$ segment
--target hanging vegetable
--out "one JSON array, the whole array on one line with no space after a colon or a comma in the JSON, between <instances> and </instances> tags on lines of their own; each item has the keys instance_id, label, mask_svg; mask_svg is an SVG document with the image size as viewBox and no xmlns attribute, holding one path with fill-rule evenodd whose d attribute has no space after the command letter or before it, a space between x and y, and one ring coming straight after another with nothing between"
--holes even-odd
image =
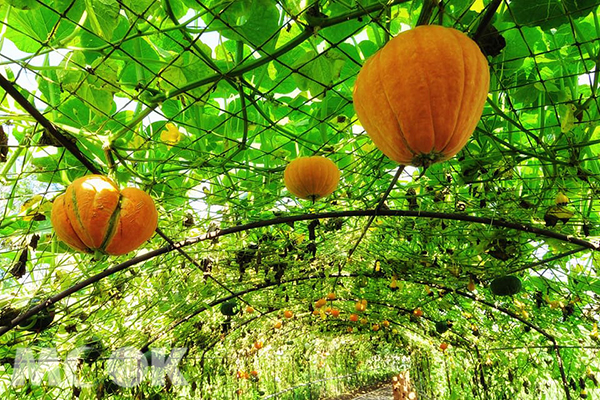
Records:
<instances>
[{"instance_id":1,"label":"hanging vegetable","mask_svg":"<svg viewBox=\"0 0 600 400\"><path fill-rule=\"evenodd\" d=\"M559 220L565 224L573 217L574 213L568 206L569 200L567 196L560 192L559 192L555 199L555 205L550 207L546 212L544 216L545 225L549 227L554 227Z\"/></svg>"},{"instance_id":2,"label":"hanging vegetable","mask_svg":"<svg viewBox=\"0 0 600 400\"><path fill-rule=\"evenodd\" d=\"M519 278L515 276L502 276L504 277L499 277L493 280L490 285L490 289L492 293L498 296L511 296L520 292L522 288L522 284Z\"/></svg>"},{"instance_id":3,"label":"hanging vegetable","mask_svg":"<svg viewBox=\"0 0 600 400\"><path fill-rule=\"evenodd\" d=\"M337 166L330 160L324 157L318 156L302 157L296 159L289 163L284 172L284 181L285 185L289 191L300 198L313 200L313 202L320 198L330 195L336 188L338 184L340 176L340 172Z\"/></svg>"},{"instance_id":4,"label":"hanging vegetable","mask_svg":"<svg viewBox=\"0 0 600 400\"><path fill-rule=\"evenodd\" d=\"M353 96L355 110L361 123L376 146L387 156L398 163L426 167L434 163L449 159L462 149L473 132L481 116L489 88L489 73L487 61L476 43L463 33L451 28L431 25L418 27L399 34L365 62L356 80Z\"/></svg>"},{"instance_id":5,"label":"hanging vegetable","mask_svg":"<svg viewBox=\"0 0 600 400\"><path fill-rule=\"evenodd\" d=\"M66 193L57 197L54 201L51 216L51 221L58 238L75 250L90 253L96 252L101 254L120 255L127 253L136 249L153 235L157 225L158 214L152 199L149 195L137 188L126 188L120 191L115 183L109 178L99 175L88 175L74 181L67 189Z\"/></svg>"}]
</instances>

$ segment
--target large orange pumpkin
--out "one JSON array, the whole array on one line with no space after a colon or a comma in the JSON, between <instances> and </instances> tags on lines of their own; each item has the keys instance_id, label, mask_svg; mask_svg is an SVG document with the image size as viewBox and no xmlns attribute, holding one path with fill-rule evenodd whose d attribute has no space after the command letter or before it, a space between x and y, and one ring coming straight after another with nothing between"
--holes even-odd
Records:
<instances>
[{"instance_id":1,"label":"large orange pumpkin","mask_svg":"<svg viewBox=\"0 0 600 400\"><path fill-rule=\"evenodd\" d=\"M89 175L75 180L67 189L65 194L58 196L54 201L51 216L51 221L58 238L74 249L84 252L97 252L113 255L120 255L133 251L152 236L157 226L158 215L152 198L140 189L134 188L126 188L120 191L115 183L109 178L99 175Z\"/></svg>"},{"instance_id":2,"label":"large orange pumpkin","mask_svg":"<svg viewBox=\"0 0 600 400\"><path fill-rule=\"evenodd\" d=\"M431 25L417 27L399 34L367 60L359 73L355 84L353 96L354 104L359 120L374 143L387 157L401 164L427 167L433 163L449 159L462 149L472 134L481 116L489 88L489 71L487 61L476 43L463 33L457 30L440 26Z\"/></svg>"},{"instance_id":3,"label":"large orange pumpkin","mask_svg":"<svg viewBox=\"0 0 600 400\"><path fill-rule=\"evenodd\" d=\"M284 172L284 181L285 185L289 191L300 198L314 200L327 196L335 190L338 184L340 176L340 172L337 166L330 160L321 156L314 156L310 157L301 157L296 159L289 163Z\"/></svg>"}]
</instances>

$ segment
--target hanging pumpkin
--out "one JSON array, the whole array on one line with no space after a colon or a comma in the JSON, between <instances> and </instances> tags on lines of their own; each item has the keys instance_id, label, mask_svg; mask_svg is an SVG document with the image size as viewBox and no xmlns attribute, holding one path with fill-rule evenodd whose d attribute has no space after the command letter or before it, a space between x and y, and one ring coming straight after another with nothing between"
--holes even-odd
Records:
<instances>
[{"instance_id":1,"label":"hanging pumpkin","mask_svg":"<svg viewBox=\"0 0 600 400\"><path fill-rule=\"evenodd\" d=\"M152 236L157 226L158 215L152 199L149 195L137 188L126 188L120 191L115 183L109 178L99 175L89 175L78 179L68 186L65 194L59 196L54 200L51 216L51 221L58 238L74 249L89 253L98 252L111 255L120 255L133 251Z\"/></svg>"},{"instance_id":2,"label":"hanging pumpkin","mask_svg":"<svg viewBox=\"0 0 600 400\"><path fill-rule=\"evenodd\" d=\"M296 159L289 163L284 172L284 181L285 185L289 191L300 198L313 200L313 202L318 199L329 195L335 190L338 184L340 176L340 172L337 166L330 160L321 156L314 156L310 157L301 157Z\"/></svg>"},{"instance_id":3,"label":"hanging pumpkin","mask_svg":"<svg viewBox=\"0 0 600 400\"><path fill-rule=\"evenodd\" d=\"M476 43L463 33L457 30L440 26L430 25L417 27L399 34L366 61L358 75L353 92L354 106L359 120L374 143L387 157L401 164L427 167L433 163L449 159L462 149L473 132L481 116L489 88L489 71L487 61Z\"/></svg>"}]
</instances>

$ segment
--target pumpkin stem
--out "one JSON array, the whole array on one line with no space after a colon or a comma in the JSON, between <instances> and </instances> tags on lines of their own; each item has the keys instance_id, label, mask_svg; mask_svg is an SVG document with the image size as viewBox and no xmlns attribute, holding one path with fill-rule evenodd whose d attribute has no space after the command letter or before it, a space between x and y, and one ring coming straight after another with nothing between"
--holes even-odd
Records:
<instances>
[{"instance_id":1,"label":"pumpkin stem","mask_svg":"<svg viewBox=\"0 0 600 400\"><path fill-rule=\"evenodd\" d=\"M411 164L417 167L423 167L425 171L429 166L435 163L440 161L443 159L443 155L439 153L432 152L427 154L419 154L415 156L412 160Z\"/></svg>"},{"instance_id":2,"label":"pumpkin stem","mask_svg":"<svg viewBox=\"0 0 600 400\"><path fill-rule=\"evenodd\" d=\"M93 260L96 261L101 261L106 258L106 254L102 251L98 249L94 251Z\"/></svg>"}]
</instances>

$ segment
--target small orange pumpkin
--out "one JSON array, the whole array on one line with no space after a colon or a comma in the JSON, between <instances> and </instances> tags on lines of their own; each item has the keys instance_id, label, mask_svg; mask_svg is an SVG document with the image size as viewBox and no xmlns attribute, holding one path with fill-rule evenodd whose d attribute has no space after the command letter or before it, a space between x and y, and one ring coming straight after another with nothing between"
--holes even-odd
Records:
<instances>
[{"instance_id":1,"label":"small orange pumpkin","mask_svg":"<svg viewBox=\"0 0 600 400\"><path fill-rule=\"evenodd\" d=\"M65 194L59 196L54 200L51 215L51 221L58 238L74 249L89 253L98 252L111 255L121 255L136 249L152 236L157 226L158 215L153 200L148 194L137 188L126 188L120 191L115 183L109 178L99 175L89 175L78 179L68 186Z\"/></svg>"},{"instance_id":2,"label":"small orange pumpkin","mask_svg":"<svg viewBox=\"0 0 600 400\"><path fill-rule=\"evenodd\" d=\"M321 156L313 156L311 157L301 157L296 159L289 163L284 172L284 181L285 185L289 191L300 198L313 200L313 202L318 199L330 195L337 187L340 176L340 172L337 166L330 160Z\"/></svg>"},{"instance_id":3,"label":"small orange pumpkin","mask_svg":"<svg viewBox=\"0 0 600 400\"><path fill-rule=\"evenodd\" d=\"M487 60L476 43L463 33L455 29L432 25L427 25L400 33L366 61L358 75L353 92L354 107L361 123L376 146L389 158L401 164L427 167L431 164L449 159L462 149L472 134L481 116L489 89L489 72Z\"/></svg>"},{"instance_id":4,"label":"small orange pumpkin","mask_svg":"<svg viewBox=\"0 0 600 400\"><path fill-rule=\"evenodd\" d=\"M324 298L320 298L322 299L317 300L314 305L316 308L320 308L324 306L326 303L326 299Z\"/></svg>"}]
</instances>

